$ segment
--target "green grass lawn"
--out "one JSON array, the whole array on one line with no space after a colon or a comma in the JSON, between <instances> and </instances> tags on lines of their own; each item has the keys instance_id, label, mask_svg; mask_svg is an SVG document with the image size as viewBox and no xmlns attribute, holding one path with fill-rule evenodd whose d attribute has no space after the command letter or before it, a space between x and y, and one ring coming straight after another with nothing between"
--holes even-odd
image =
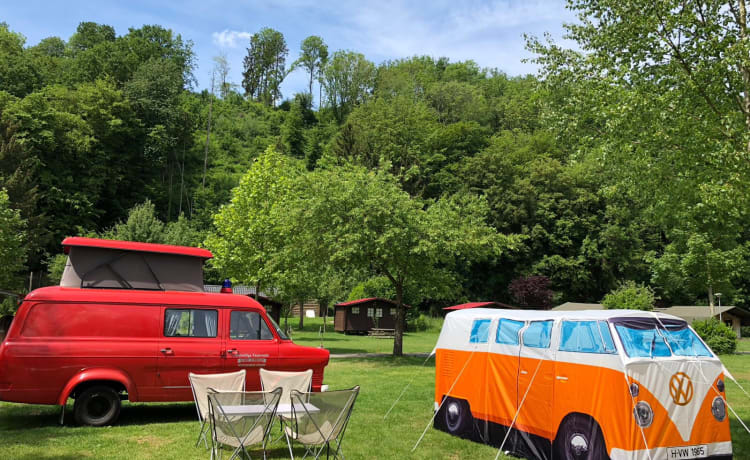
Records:
<instances>
[{"instance_id":1,"label":"green grass lawn","mask_svg":"<svg viewBox=\"0 0 750 460\"><path fill-rule=\"evenodd\" d=\"M391 459L407 458L426 459L494 459L496 452L494 448L453 437L430 428L416 452L410 451L433 416L434 360L421 358L388 358L366 359L334 359L326 369L325 382L333 389L350 387L357 384L362 387L343 446L346 458L351 460L376 458ZM77 427L72 425L71 407L68 408L68 426L57 426L57 407L0 403L0 459L53 459L106 458L131 460L157 458L164 459L208 459L208 452L201 447L193 447L199 428L192 403L156 404L124 404L119 425L102 428ZM725 364L746 389L750 390L750 356L732 355L723 357ZM735 459L750 459L750 437L731 414L731 423ZM750 400L732 383L727 381L728 402L746 422L750 422ZM354 337L343 348L369 352L373 350L366 337ZM281 441L272 445L269 454L270 459L288 459L286 445ZM409 382L410 386L387 420L383 420L384 414ZM314 341L317 332L306 331L294 337L300 341L305 334L312 334L307 340ZM424 338L422 351L429 351L434 345ZM421 341L419 332L412 340L415 345ZM258 457L260 450L252 450L253 457ZM302 455L302 449L296 448L295 455ZM329 346L333 351L338 344Z\"/></svg>"},{"instance_id":2,"label":"green grass lawn","mask_svg":"<svg viewBox=\"0 0 750 460\"><path fill-rule=\"evenodd\" d=\"M739 340L738 339L736 351L749 352L750 352L750 338L743 338Z\"/></svg>"}]
</instances>

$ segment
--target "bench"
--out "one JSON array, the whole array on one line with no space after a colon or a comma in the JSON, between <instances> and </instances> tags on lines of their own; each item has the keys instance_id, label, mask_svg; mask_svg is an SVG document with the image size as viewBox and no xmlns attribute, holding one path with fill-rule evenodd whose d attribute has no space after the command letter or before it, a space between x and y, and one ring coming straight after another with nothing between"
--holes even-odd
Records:
<instances>
[{"instance_id":1,"label":"bench","mask_svg":"<svg viewBox=\"0 0 750 460\"><path fill-rule=\"evenodd\" d=\"M379 338L391 338L395 337L395 329L375 328L371 328L368 333L369 336L373 336Z\"/></svg>"}]
</instances>

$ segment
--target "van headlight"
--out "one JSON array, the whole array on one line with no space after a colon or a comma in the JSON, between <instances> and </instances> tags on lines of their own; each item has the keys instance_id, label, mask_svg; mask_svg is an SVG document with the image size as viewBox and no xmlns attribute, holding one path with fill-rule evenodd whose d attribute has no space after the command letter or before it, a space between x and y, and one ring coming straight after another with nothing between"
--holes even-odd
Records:
<instances>
[{"instance_id":1,"label":"van headlight","mask_svg":"<svg viewBox=\"0 0 750 460\"><path fill-rule=\"evenodd\" d=\"M711 411L716 420L720 422L724 420L726 416L726 408L725 403L722 397L718 396L713 400L711 407Z\"/></svg>"},{"instance_id":2,"label":"van headlight","mask_svg":"<svg viewBox=\"0 0 750 460\"><path fill-rule=\"evenodd\" d=\"M653 412L649 404L643 401L637 403L634 409L634 416L638 425L643 428L650 426L653 421Z\"/></svg>"}]
</instances>

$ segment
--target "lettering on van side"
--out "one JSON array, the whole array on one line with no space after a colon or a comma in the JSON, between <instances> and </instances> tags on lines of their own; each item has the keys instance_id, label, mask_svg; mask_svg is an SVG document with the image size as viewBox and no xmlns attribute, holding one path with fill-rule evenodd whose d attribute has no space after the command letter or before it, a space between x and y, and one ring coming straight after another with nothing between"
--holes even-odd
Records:
<instances>
[{"instance_id":1,"label":"lettering on van side","mask_svg":"<svg viewBox=\"0 0 750 460\"><path fill-rule=\"evenodd\" d=\"M242 354L237 356L237 365L244 367L263 367L266 363L269 356L268 354Z\"/></svg>"}]
</instances>

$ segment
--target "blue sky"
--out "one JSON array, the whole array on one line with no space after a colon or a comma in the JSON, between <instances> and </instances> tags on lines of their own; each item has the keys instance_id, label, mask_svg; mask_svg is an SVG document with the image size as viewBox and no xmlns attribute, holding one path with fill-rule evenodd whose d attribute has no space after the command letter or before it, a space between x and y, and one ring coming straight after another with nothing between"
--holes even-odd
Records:
<instances>
[{"instance_id":1,"label":"blue sky","mask_svg":"<svg viewBox=\"0 0 750 460\"><path fill-rule=\"evenodd\" d=\"M296 60L300 42L309 35L320 35L332 51L346 49L360 52L373 62L425 54L436 57L445 56L453 61L472 59L483 67L495 67L511 75L534 73L537 67L521 60L531 56L524 50L523 33L541 36L547 31L558 41L562 41L563 23L575 21L574 15L564 7L565 0L509 0L491 1L407 0L359 1L291 0L180 1L154 0L106 1L68 0L64 1L4 0L0 5L0 19L27 37L27 45L34 45L44 37L57 36L67 40L81 21L91 21L112 25L119 35L127 33L127 29L145 24L160 24L193 41L197 60L196 76L199 88L209 87L213 56L225 53L230 64L230 81L241 83L242 62L250 35L267 26L283 32L290 50L288 64ZM286 98L307 87L305 73L300 70L289 75L281 88Z\"/></svg>"}]
</instances>

